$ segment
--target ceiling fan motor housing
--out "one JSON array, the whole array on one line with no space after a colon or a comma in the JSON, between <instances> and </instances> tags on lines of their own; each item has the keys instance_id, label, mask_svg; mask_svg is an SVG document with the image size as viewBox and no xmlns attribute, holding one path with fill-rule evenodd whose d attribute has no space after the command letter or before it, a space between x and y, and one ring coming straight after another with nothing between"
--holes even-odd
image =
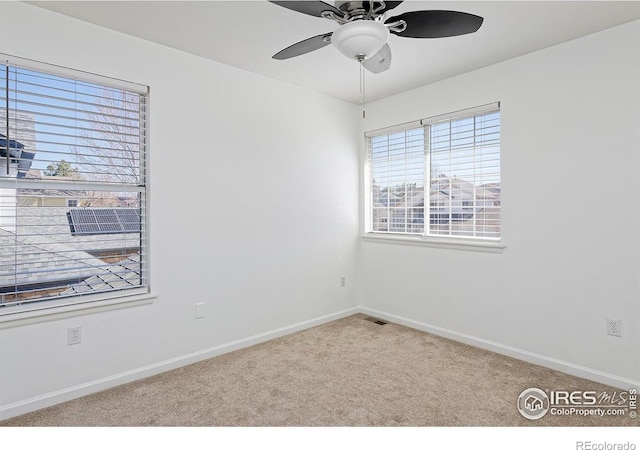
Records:
<instances>
[{"instance_id":1,"label":"ceiling fan motor housing","mask_svg":"<svg viewBox=\"0 0 640 450\"><path fill-rule=\"evenodd\" d=\"M374 56L386 43L390 33L387 27L383 24L377 21L365 20L357 20L343 25L333 33L331 40L332 44L343 54L349 58L361 60Z\"/></svg>"},{"instance_id":2,"label":"ceiling fan motor housing","mask_svg":"<svg viewBox=\"0 0 640 450\"><path fill-rule=\"evenodd\" d=\"M334 6L342 12L349 13L353 14L358 11L363 12L367 12L372 6L370 1L366 0L367 1L335 1ZM373 4L374 8L380 7L381 3L380 1L374 1Z\"/></svg>"}]
</instances>

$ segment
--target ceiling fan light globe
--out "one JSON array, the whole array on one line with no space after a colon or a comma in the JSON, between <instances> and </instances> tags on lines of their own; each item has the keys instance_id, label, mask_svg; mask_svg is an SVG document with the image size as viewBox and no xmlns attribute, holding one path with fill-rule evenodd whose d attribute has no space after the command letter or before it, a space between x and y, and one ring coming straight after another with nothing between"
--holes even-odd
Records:
<instances>
[{"instance_id":1,"label":"ceiling fan light globe","mask_svg":"<svg viewBox=\"0 0 640 450\"><path fill-rule=\"evenodd\" d=\"M337 30L333 32L331 39L332 45L338 49L343 54L351 59L366 59L376 54L385 44L389 36L389 30L385 25L379 22L368 20L360 20L344 24Z\"/></svg>"}]
</instances>

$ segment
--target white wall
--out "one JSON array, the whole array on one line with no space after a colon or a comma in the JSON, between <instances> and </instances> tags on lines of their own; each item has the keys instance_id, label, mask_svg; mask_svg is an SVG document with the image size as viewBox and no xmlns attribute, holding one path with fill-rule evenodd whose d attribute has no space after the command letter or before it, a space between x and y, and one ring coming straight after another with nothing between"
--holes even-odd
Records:
<instances>
[{"instance_id":1,"label":"white wall","mask_svg":"<svg viewBox=\"0 0 640 450\"><path fill-rule=\"evenodd\" d=\"M496 254L363 242L359 256L359 295L361 305L422 328L593 379L624 386L640 382L640 72L640 22L631 23L373 103L368 105L365 131L493 102L501 101L502 132L503 254ZM622 338L606 336L605 318L622 318Z\"/></svg>"},{"instance_id":2,"label":"white wall","mask_svg":"<svg viewBox=\"0 0 640 450\"><path fill-rule=\"evenodd\" d=\"M151 284L158 297L149 305L0 330L0 419L15 414L210 355L286 331L337 316L357 306L354 291L354 257L358 234L358 107L337 100L51 13L25 4L0 1L0 52L150 85ZM67 347L66 328L81 325L83 344ZM206 302L206 318L195 320L194 303ZM339 288L339 276L347 276L347 288Z\"/></svg>"}]
</instances>

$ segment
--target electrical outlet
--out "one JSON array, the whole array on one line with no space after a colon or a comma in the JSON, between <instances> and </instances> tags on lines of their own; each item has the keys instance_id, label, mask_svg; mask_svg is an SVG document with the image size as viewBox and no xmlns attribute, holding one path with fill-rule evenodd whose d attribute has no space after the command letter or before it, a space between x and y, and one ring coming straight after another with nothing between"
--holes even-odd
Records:
<instances>
[{"instance_id":1,"label":"electrical outlet","mask_svg":"<svg viewBox=\"0 0 640 450\"><path fill-rule=\"evenodd\" d=\"M613 336L621 337L621 320L607 319L607 334Z\"/></svg>"},{"instance_id":2,"label":"electrical outlet","mask_svg":"<svg viewBox=\"0 0 640 450\"><path fill-rule=\"evenodd\" d=\"M71 328L68 328L68 345L80 344L81 342L81 327L75 327Z\"/></svg>"}]
</instances>

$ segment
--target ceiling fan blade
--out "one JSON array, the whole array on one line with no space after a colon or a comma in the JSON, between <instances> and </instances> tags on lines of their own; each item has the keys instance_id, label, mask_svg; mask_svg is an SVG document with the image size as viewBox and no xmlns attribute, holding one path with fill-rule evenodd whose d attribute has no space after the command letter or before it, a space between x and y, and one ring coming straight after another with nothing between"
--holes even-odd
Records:
<instances>
[{"instance_id":1,"label":"ceiling fan blade","mask_svg":"<svg viewBox=\"0 0 640 450\"><path fill-rule=\"evenodd\" d=\"M397 16L389 18L386 22L392 23L403 19L407 23L407 28L403 31L399 32L391 30L390 31L400 37L419 38L438 38L455 36L473 33L479 29L483 21L482 17L467 13L454 11L437 10L417 11L407 12Z\"/></svg>"},{"instance_id":2,"label":"ceiling fan blade","mask_svg":"<svg viewBox=\"0 0 640 450\"><path fill-rule=\"evenodd\" d=\"M302 55L321 48L331 43L330 36L331 38L332 33L328 33L326 34L318 35L301 41L290 46L273 55L272 59L283 60Z\"/></svg>"},{"instance_id":3,"label":"ceiling fan blade","mask_svg":"<svg viewBox=\"0 0 640 450\"><path fill-rule=\"evenodd\" d=\"M395 8L400 5L404 1L385 1L385 7L383 11L385 12Z\"/></svg>"},{"instance_id":4,"label":"ceiling fan blade","mask_svg":"<svg viewBox=\"0 0 640 450\"><path fill-rule=\"evenodd\" d=\"M373 56L364 60L363 65L367 70L375 74L383 72L389 69L391 64L392 57L390 48L388 44L385 44L380 51L379 51Z\"/></svg>"},{"instance_id":5,"label":"ceiling fan blade","mask_svg":"<svg viewBox=\"0 0 640 450\"><path fill-rule=\"evenodd\" d=\"M270 2L288 9L316 17L322 17L321 13L325 11L330 11L339 17L343 17L345 14L333 6L322 1L273 1L269 0Z\"/></svg>"}]
</instances>

